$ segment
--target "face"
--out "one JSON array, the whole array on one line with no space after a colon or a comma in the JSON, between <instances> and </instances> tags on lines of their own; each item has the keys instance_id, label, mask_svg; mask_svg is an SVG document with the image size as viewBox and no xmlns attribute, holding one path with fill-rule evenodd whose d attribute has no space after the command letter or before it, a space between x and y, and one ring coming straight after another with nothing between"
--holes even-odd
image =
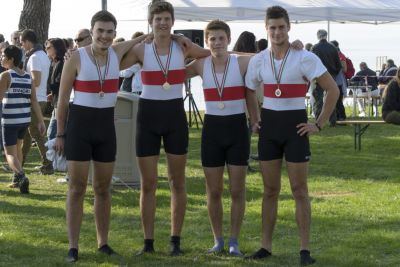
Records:
<instances>
[{"instance_id":1,"label":"face","mask_svg":"<svg viewBox=\"0 0 400 267\"><path fill-rule=\"evenodd\" d=\"M158 14L154 14L152 21L151 26L155 35L165 36L166 35L170 35L171 29L174 24L174 22L170 13L166 11L165 11Z\"/></svg>"},{"instance_id":2,"label":"face","mask_svg":"<svg viewBox=\"0 0 400 267\"><path fill-rule=\"evenodd\" d=\"M362 70L366 69L367 66L364 64L360 64L360 69Z\"/></svg>"},{"instance_id":3,"label":"face","mask_svg":"<svg viewBox=\"0 0 400 267\"><path fill-rule=\"evenodd\" d=\"M1 66L8 69L10 68L10 64L11 60L6 57L3 51L2 50L0 55L1 59L0 57L1 62Z\"/></svg>"},{"instance_id":4,"label":"face","mask_svg":"<svg viewBox=\"0 0 400 267\"><path fill-rule=\"evenodd\" d=\"M28 41L23 41L20 36L20 41L21 47L27 51L29 51L32 47L31 43Z\"/></svg>"},{"instance_id":5,"label":"face","mask_svg":"<svg viewBox=\"0 0 400 267\"><path fill-rule=\"evenodd\" d=\"M228 38L226 32L222 30L213 30L209 31L208 36L206 40L207 45L210 49L212 56L217 57L221 56L226 54L227 52L228 45L229 45L231 40L229 39Z\"/></svg>"},{"instance_id":6,"label":"face","mask_svg":"<svg viewBox=\"0 0 400 267\"><path fill-rule=\"evenodd\" d=\"M45 47L45 49L47 54L50 58L54 58L56 55L56 53L54 47L50 42L46 42Z\"/></svg>"},{"instance_id":7,"label":"face","mask_svg":"<svg viewBox=\"0 0 400 267\"><path fill-rule=\"evenodd\" d=\"M11 37L11 44L17 46L17 47L21 47L20 39L20 35L16 33L17 34L12 34Z\"/></svg>"},{"instance_id":8,"label":"face","mask_svg":"<svg viewBox=\"0 0 400 267\"><path fill-rule=\"evenodd\" d=\"M290 30L290 24L287 23L284 18L281 18L277 19L268 19L268 20L266 24L266 28L268 35L270 41L272 45L276 45L280 46L285 44L288 42L289 38L288 33Z\"/></svg>"},{"instance_id":9,"label":"face","mask_svg":"<svg viewBox=\"0 0 400 267\"><path fill-rule=\"evenodd\" d=\"M92 39L95 46L101 49L105 50L112 45L113 39L114 39L116 35L115 26L113 22L109 22L97 21L91 31L92 35Z\"/></svg>"},{"instance_id":10,"label":"face","mask_svg":"<svg viewBox=\"0 0 400 267\"><path fill-rule=\"evenodd\" d=\"M86 46L91 44L92 43L92 39L90 34L86 32L81 32L77 34L74 40L75 43L78 48Z\"/></svg>"}]
</instances>

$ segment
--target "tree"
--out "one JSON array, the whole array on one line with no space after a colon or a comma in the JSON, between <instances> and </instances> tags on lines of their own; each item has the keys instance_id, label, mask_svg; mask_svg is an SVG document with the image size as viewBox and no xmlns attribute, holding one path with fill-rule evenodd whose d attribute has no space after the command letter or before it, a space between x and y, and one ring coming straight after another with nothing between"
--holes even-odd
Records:
<instances>
[{"instance_id":1,"label":"tree","mask_svg":"<svg viewBox=\"0 0 400 267\"><path fill-rule=\"evenodd\" d=\"M19 30L30 29L34 30L37 35L39 43L43 44L48 38L48 31L50 22L51 0L24 0L23 9L20 16L19 25Z\"/></svg>"}]
</instances>

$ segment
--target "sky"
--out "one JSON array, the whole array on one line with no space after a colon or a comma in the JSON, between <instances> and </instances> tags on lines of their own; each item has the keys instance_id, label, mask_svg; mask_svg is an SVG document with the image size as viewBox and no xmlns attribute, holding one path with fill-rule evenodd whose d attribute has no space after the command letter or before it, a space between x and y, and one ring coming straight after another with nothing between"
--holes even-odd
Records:
<instances>
[{"instance_id":1,"label":"sky","mask_svg":"<svg viewBox=\"0 0 400 267\"><path fill-rule=\"evenodd\" d=\"M353 23L330 23L330 39L338 41L342 52L353 61L356 71L358 71L360 62L365 61L372 70L380 69L380 58L394 59L396 65L400 65L400 34L399 36L400 23L392 23L380 25ZM77 31L82 28L90 28L90 20L93 14L101 9L101 0L52 0L52 4L49 31L49 37L74 37ZM108 10L115 15L118 21L117 32L117 37L122 37L129 39L132 34L137 31L148 32L147 20L138 21L146 16L144 10L133 10L132 3L136 0L108 0ZM18 28L19 17L23 6L23 0L12 0L7 2L7 8L2 10L0 17L0 31L8 41L11 33ZM327 22L320 23L291 24L290 40L300 39L304 43L317 43L316 32L320 29L328 29ZM247 23L229 22L232 33L231 49L242 31L252 31L258 39L267 37L263 23L253 22ZM173 29L204 29L207 23L197 22L176 21Z\"/></svg>"}]
</instances>

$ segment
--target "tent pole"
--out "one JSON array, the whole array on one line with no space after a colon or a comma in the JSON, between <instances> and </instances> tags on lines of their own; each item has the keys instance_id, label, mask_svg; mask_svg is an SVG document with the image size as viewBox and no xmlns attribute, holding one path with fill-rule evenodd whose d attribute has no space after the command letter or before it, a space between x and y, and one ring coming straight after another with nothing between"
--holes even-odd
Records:
<instances>
[{"instance_id":1,"label":"tent pole","mask_svg":"<svg viewBox=\"0 0 400 267\"><path fill-rule=\"evenodd\" d=\"M327 27L328 37L328 41L330 41L330 22L328 19L327 23Z\"/></svg>"}]
</instances>

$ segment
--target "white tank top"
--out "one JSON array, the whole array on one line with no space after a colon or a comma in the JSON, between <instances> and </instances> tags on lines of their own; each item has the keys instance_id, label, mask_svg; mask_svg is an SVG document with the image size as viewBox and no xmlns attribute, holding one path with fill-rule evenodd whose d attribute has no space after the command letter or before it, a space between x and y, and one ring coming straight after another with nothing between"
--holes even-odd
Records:
<instances>
[{"instance_id":1,"label":"white tank top","mask_svg":"<svg viewBox=\"0 0 400 267\"><path fill-rule=\"evenodd\" d=\"M74 82L74 98L73 103L77 105L96 108L105 108L114 107L116 103L119 86L119 65L118 58L115 52L112 48L108 48L109 58L109 66L102 90L104 92L104 96L100 97L99 93L101 90L98 71L96 65L90 58L85 48L79 48L80 60L80 71ZM102 78L106 70L106 66L102 66L100 70Z\"/></svg>"},{"instance_id":2,"label":"white tank top","mask_svg":"<svg viewBox=\"0 0 400 267\"><path fill-rule=\"evenodd\" d=\"M227 72L224 89L222 93L222 97L219 95L212 71L212 66L211 55L204 60L203 75L203 90L205 101L205 105L206 109L205 114L225 116L225 115L229 115L245 113L245 90L244 80L241 74L240 69L236 55L230 55L230 63ZM219 83L221 86L223 74L221 72L216 74Z\"/></svg>"},{"instance_id":3,"label":"white tank top","mask_svg":"<svg viewBox=\"0 0 400 267\"><path fill-rule=\"evenodd\" d=\"M162 85L166 82L164 75L159 65L153 50L152 44L145 44L144 53L144 60L141 75L143 85L141 98L155 100L167 100L181 98L183 97L183 84L185 80L185 59L182 50L176 42L172 40L172 53L168 73L167 82L171 85L168 90L164 89ZM165 69L168 56L166 55L159 57Z\"/></svg>"}]
</instances>

